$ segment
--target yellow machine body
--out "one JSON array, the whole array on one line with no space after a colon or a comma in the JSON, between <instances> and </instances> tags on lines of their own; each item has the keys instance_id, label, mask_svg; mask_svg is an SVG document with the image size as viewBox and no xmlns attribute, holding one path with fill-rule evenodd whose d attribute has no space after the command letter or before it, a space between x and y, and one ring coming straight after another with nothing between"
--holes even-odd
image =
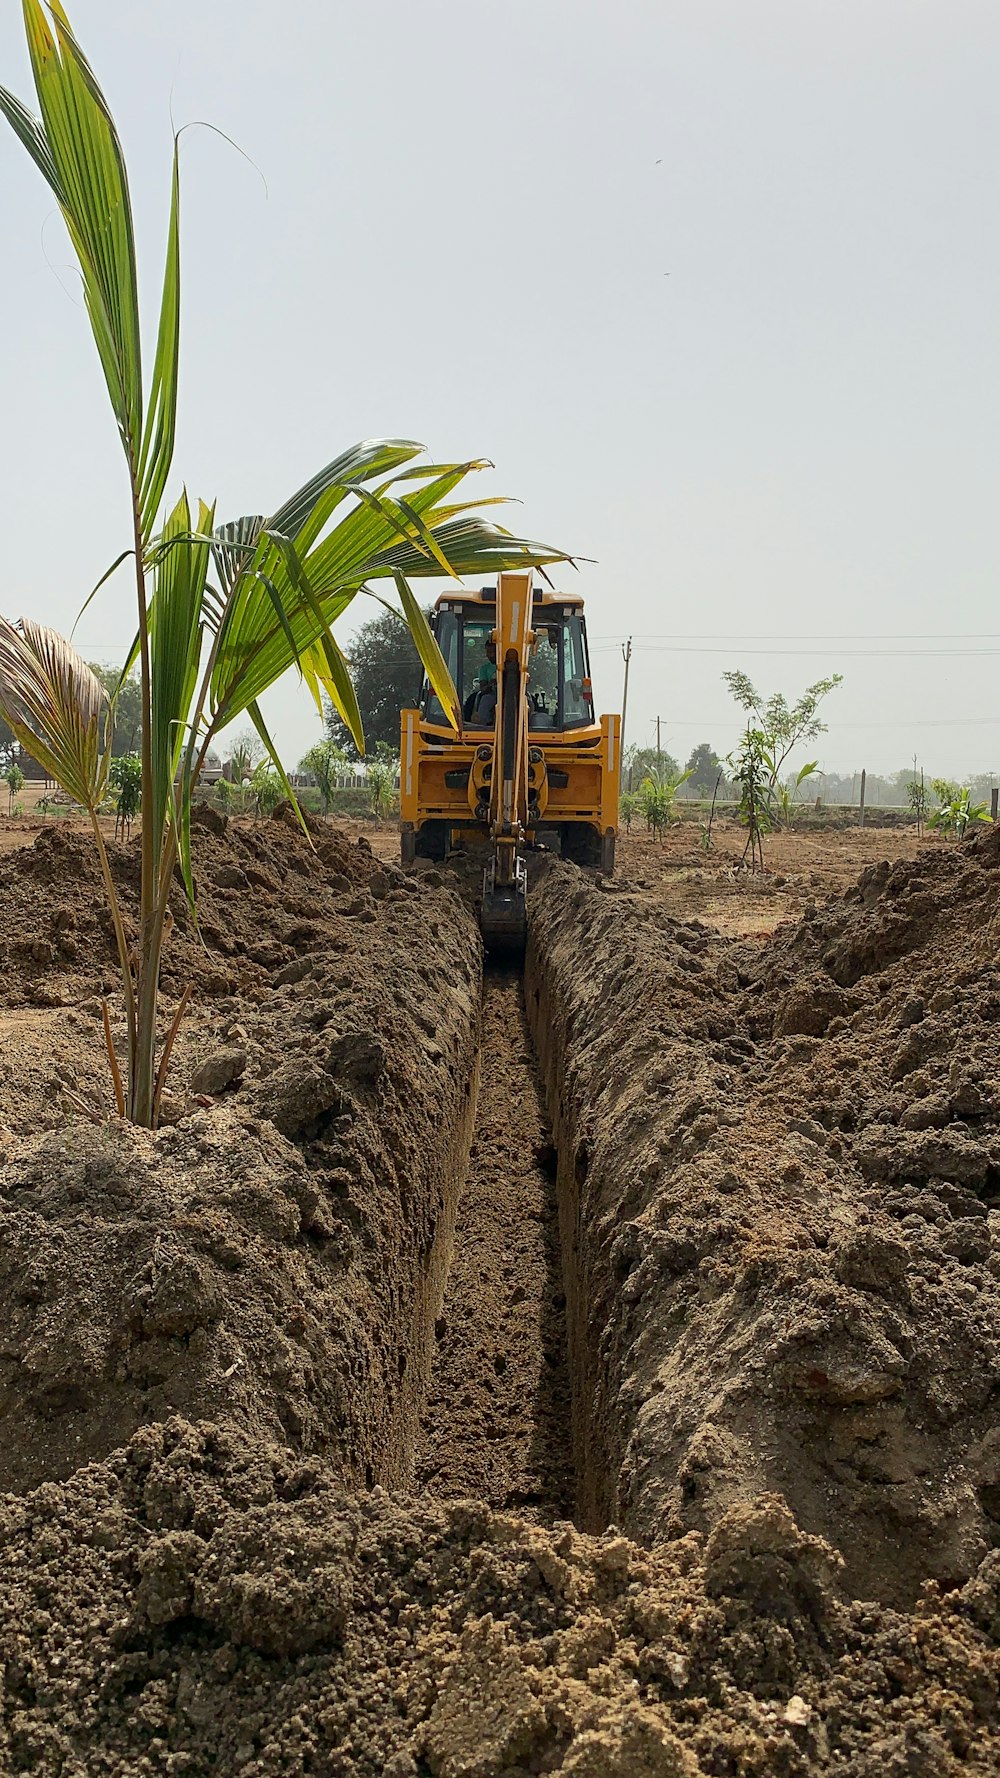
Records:
<instances>
[{"instance_id":1,"label":"yellow machine body","mask_svg":"<svg viewBox=\"0 0 1000 1778\"><path fill-rule=\"evenodd\" d=\"M541 845L583 864L613 870L620 788L620 717L594 715L582 598L535 590L530 572L501 573L495 587L444 592L430 620L462 702L463 730L456 734L426 682L420 707L402 711L400 785L401 851L404 863L420 856L441 859L450 848L485 847L484 925L488 938L491 901L502 930L509 902L511 929L523 920L524 852Z\"/></svg>"}]
</instances>

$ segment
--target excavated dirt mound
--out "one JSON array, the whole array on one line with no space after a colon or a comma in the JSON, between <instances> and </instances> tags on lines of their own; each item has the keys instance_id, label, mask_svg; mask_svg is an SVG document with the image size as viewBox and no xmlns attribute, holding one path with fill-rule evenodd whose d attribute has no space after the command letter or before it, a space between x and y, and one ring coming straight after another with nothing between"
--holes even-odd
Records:
<instances>
[{"instance_id":1,"label":"excavated dirt mound","mask_svg":"<svg viewBox=\"0 0 1000 1778\"><path fill-rule=\"evenodd\" d=\"M774 1496L728 1512L706 1543L697 1533L651 1554L612 1532L598 1538L526 1524L476 1503L428 1504L343 1495L320 1465L177 1420L141 1431L114 1457L23 1499L0 1500L0 1648L6 1672L0 1750L4 1770L58 1778L166 1773L341 1778L509 1778L556 1771L570 1778L802 1778L819 1770L850 1778L940 1778L997 1770L995 1637L1000 1621L997 1564L947 1602L929 1593L914 1617L836 1601L834 1552L802 1534Z\"/></svg>"},{"instance_id":2,"label":"excavated dirt mound","mask_svg":"<svg viewBox=\"0 0 1000 1778\"><path fill-rule=\"evenodd\" d=\"M169 903L175 925L164 950L163 981L168 993L192 981L200 995L223 995L266 987L275 972L315 946L328 914L362 923L373 917L372 900L416 886L393 866L375 861L365 840L352 845L333 826L309 819L311 846L286 804L271 819L261 822L231 821L206 806L195 809L192 824L193 859L198 902L197 931L178 877ZM9 1005L72 1006L97 992L117 989L118 957L94 844L90 836L53 829L41 832L33 845L0 857L0 995ZM123 899L128 940L135 942L141 841L136 837L127 846L109 845L113 874Z\"/></svg>"},{"instance_id":3,"label":"excavated dirt mound","mask_svg":"<svg viewBox=\"0 0 1000 1778\"><path fill-rule=\"evenodd\" d=\"M696 925L666 920L638 898L603 890L558 867L536 886L531 1006L558 1101L564 1236L579 1241L570 1323L578 1387L577 1442L587 1523L612 1516L646 1539L711 1528L731 1504L778 1489L804 1527L842 1550L851 1591L906 1602L929 1575L950 1586L964 1582L1000 1534L1000 1274L995 1197L1000 1176L998 978L994 963L1000 847L993 833L980 842L866 872L857 888L762 948L732 945Z\"/></svg>"},{"instance_id":4,"label":"excavated dirt mound","mask_svg":"<svg viewBox=\"0 0 1000 1778\"><path fill-rule=\"evenodd\" d=\"M177 1049L168 1127L153 1135L113 1121L90 1125L53 1095L44 1102L45 1136L0 1141L0 1487L23 1489L106 1455L143 1423L181 1412L325 1456L346 1480L361 1486L408 1477L433 1340L434 1301L440 1294L469 1138L479 1010L480 946L473 922L454 892L422 883L395 888L360 855L356 906L323 884L295 894L298 935L275 946L268 987L196 1004ZM268 867L301 882L297 865L314 862L304 839L276 825L271 833L237 832L235 850L268 848ZM102 1060L98 1022L69 1011L76 1048L73 1098L81 1099ZM289 918L289 894L260 913L257 938ZM335 859L347 850L334 837L318 840L318 854ZM221 835L200 856L221 876ZM232 929L249 931L256 914L245 906Z\"/></svg>"}]
</instances>

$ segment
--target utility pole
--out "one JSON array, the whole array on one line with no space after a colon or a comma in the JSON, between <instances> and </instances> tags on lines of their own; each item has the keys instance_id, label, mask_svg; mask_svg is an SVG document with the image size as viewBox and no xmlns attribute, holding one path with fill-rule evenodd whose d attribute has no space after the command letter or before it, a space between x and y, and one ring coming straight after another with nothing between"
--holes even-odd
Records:
<instances>
[{"instance_id":1,"label":"utility pole","mask_svg":"<svg viewBox=\"0 0 1000 1778\"><path fill-rule=\"evenodd\" d=\"M656 718L656 739L657 767L658 775L661 769L661 719L659 715Z\"/></svg>"}]
</instances>

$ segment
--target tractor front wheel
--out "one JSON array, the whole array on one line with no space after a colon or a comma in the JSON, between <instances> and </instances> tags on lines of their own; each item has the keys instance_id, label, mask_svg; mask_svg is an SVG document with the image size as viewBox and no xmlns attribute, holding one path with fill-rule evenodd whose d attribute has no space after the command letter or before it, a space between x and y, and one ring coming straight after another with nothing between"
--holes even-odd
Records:
<instances>
[{"instance_id":1,"label":"tractor front wheel","mask_svg":"<svg viewBox=\"0 0 1000 1778\"><path fill-rule=\"evenodd\" d=\"M598 868L602 861L602 845L600 832L591 826L583 822L563 825L561 847L562 857L586 868Z\"/></svg>"},{"instance_id":2,"label":"tractor front wheel","mask_svg":"<svg viewBox=\"0 0 1000 1778\"><path fill-rule=\"evenodd\" d=\"M443 861L447 852L449 832L449 825L446 821L432 820L424 823L413 836L415 857L439 862Z\"/></svg>"}]
</instances>

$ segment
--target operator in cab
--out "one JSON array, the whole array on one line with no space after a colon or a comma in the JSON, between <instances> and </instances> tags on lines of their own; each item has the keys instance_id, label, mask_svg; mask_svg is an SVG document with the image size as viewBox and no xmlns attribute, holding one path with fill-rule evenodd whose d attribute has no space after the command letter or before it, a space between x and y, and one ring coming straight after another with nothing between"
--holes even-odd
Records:
<instances>
[{"instance_id":1,"label":"operator in cab","mask_svg":"<svg viewBox=\"0 0 1000 1778\"><path fill-rule=\"evenodd\" d=\"M463 718L473 727L492 727L495 721L497 698L497 644L491 640L485 642L485 660L477 672L473 687L463 706Z\"/></svg>"}]
</instances>

